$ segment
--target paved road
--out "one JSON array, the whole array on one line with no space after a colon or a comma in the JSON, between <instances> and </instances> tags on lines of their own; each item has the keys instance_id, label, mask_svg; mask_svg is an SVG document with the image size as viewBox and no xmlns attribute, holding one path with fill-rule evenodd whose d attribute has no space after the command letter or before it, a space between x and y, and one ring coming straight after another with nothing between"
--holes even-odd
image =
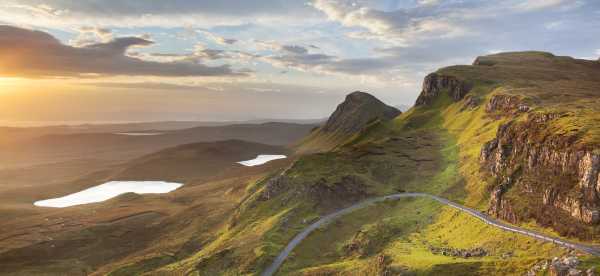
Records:
<instances>
[{"instance_id":1,"label":"paved road","mask_svg":"<svg viewBox=\"0 0 600 276\"><path fill-rule=\"evenodd\" d=\"M307 227L300 233L293 238L284 249L276 258L273 262L262 274L262 276L272 276L276 272L296 246L312 232L321 226L330 222L344 215L375 203L390 200L397 200L402 198L417 197L426 197L437 201L445 205L452 207L479 219L488 225L499 228L503 230L529 236L542 241L551 242L560 246L588 253L596 256L600 256L600 248L590 246L567 241L562 239L556 238L540 233L522 228L503 223L476 210L434 195L423 193L400 193L371 199L356 204L323 217Z\"/></svg>"}]
</instances>

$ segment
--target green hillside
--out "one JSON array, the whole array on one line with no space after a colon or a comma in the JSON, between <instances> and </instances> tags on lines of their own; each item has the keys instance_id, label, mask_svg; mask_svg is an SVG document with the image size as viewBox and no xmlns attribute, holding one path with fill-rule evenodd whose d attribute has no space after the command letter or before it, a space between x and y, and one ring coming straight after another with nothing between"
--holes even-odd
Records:
<instances>
[{"instance_id":1,"label":"green hillside","mask_svg":"<svg viewBox=\"0 0 600 276\"><path fill-rule=\"evenodd\" d=\"M597 211L600 201L596 191L600 160L600 63L538 52L519 52L479 57L473 65L447 67L427 76L416 106L392 120L372 120L357 132L332 140L318 130L304 142L313 145L328 145L332 150L298 156L294 163L247 187L246 194L225 226L219 230L216 238L188 258L160 267L149 274L159 275L256 275L265 269L291 238L315 220L338 209L369 198L400 192L425 192L441 196L488 213L505 221L554 235L588 243L598 243ZM296 248L279 271L279 275L422 275L523 275L544 260L576 253L526 237L502 231L457 211L426 199L407 199L377 204L349 214L313 233ZM581 255L578 270L585 270L599 262L597 258Z\"/></svg>"}]
</instances>

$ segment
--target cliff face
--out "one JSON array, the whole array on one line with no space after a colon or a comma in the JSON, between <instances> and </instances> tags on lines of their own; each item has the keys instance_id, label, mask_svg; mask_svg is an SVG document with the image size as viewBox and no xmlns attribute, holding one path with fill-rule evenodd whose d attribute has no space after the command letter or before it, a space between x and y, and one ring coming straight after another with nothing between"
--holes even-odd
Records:
<instances>
[{"instance_id":1,"label":"cliff face","mask_svg":"<svg viewBox=\"0 0 600 276\"><path fill-rule=\"evenodd\" d=\"M445 67L425 77L422 91L415 104L427 109L443 93L457 103L441 117L451 127L450 131L462 138L465 151L462 161L467 171L470 185L485 185L489 198L474 195L474 201L487 200L489 214L513 223L535 220L543 226L551 227L562 234L594 239L599 237L597 228L600 223L600 92L600 67L597 62L558 56L543 52L515 52L479 57L470 65ZM469 125L479 126L469 132L464 127ZM479 156L466 152L479 150Z\"/></svg>"},{"instance_id":2,"label":"cliff face","mask_svg":"<svg viewBox=\"0 0 600 276\"><path fill-rule=\"evenodd\" d=\"M519 221L520 215L513 210L511 200L504 198L504 194L512 188L530 198L541 199L542 206L536 206L532 203L532 208L555 208L583 223L590 224L597 224L600 220L600 154L594 151L593 147L579 143L577 136L553 135L547 131L548 122L561 118L562 114L529 114L524 121L512 121L501 126L498 130L496 138L483 145L481 152L481 161L483 168L497 178L497 182L491 193L489 213L513 222ZM487 109L499 110L505 104L498 106L490 102ZM522 105L514 103L518 111Z\"/></svg>"},{"instance_id":3,"label":"cliff face","mask_svg":"<svg viewBox=\"0 0 600 276\"><path fill-rule=\"evenodd\" d=\"M462 81L455 77L436 73L429 74L424 80L422 92L416 101L415 106L422 106L431 104L436 97L443 91L447 92L451 98L455 101L462 100L465 95L470 91L471 87L468 83Z\"/></svg>"}]
</instances>

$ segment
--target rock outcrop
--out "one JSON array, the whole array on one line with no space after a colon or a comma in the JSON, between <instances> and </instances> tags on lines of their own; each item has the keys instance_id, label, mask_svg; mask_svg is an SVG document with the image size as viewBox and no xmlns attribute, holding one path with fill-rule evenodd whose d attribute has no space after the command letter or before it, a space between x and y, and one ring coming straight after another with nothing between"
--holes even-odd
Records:
<instances>
[{"instance_id":1,"label":"rock outcrop","mask_svg":"<svg viewBox=\"0 0 600 276\"><path fill-rule=\"evenodd\" d=\"M327 133L334 132L340 134L351 134L360 131L371 122L376 120L387 121L392 119L401 114L401 111L385 104L373 96L367 93L358 91L347 95L344 101L337 108L320 131Z\"/></svg>"},{"instance_id":2,"label":"rock outcrop","mask_svg":"<svg viewBox=\"0 0 600 276\"><path fill-rule=\"evenodd\" d=\"M439 247L429 246L428 250L429 249L432 253L441 255L446 256L458 257L463 258L470 258L475 257L473 258L482 257L488 255L488 253L485 249L481 248L465 249L454 248L448 247Z\"/></svg>"},{"instance_id":3,"label":"rock outcrop","mask_svg":"<svg viewBox=\"0 0 600 276\"><path fill-rule=\"evenodd\" d=\"M593 267L584 270L580 268L579 269L580 261L576 256L570 255L572 256L565 256L561 258L556 257L551 260L544 260L540 262L535 265L527 272L527 276L543 275L564 276L595 276L595 268Z\"/></svg>"},{"instance_id":4,"label":"rock outcrop","mask_svg":"<svg viewBox=\"0 0 600 276\"><path fill-rule=\"evenodd\" d=\"M563 114L531 114L523 121L515 121L502 125L498 130L496 138L485 144L481 149L480 159L484 169L497 178L497 184L492 190L489 210L491 214L512 222L518 221L518 216L503 195L511 189L518 187L518 193L524 193L540 202L546 207L552 207L565 212L577 220L586 224L597 224L600 220L600 153L592 147L579 143L576 136L560 135L554 134L547 130L547 122L559 118ZM498 106L509 107L519 105L510 99L489 109L494 109Z\"/></svg>"},{"instance_id":5,"label":"rock outcrop","mask_svg":"<svg viewBox=\"0 0 600 276\"><path fill-rule=\"evenodd\" d=\"M259 195L258 200L261 201L265 201L275 197L283 192L288 188L287 186L289 183L289 178L284 174L282 174L271 178L267 181L263 190Z\"/></svg>"},{"instance_id":6,"label":"rock outcrop","mask_svg":"<svg viewBox=\"0 0 600 276\"><path fill-rule=\"evenodd\" d=\"M488 102L485 107L486 112L490 113L497 112L510 113L527 112L531 109L529 105L525 104L522 98L518 96L514 95L497 94L497 95L492 96Z\"/></svg>"},{"instance_id":7,"label":"rock outcrop","mask_svg":"<svg viewBox=\"0 0 600 276\"><path fill-rule=\"evenodd\" d=\"M442 92L446 92L455 101L461 101L471 89L471 85L462 81L455 77L436 73L429 74L424 80L422 91L416 101L415 106L422 106L431 104L438 96Z\"/></svg>"}]
</instances>

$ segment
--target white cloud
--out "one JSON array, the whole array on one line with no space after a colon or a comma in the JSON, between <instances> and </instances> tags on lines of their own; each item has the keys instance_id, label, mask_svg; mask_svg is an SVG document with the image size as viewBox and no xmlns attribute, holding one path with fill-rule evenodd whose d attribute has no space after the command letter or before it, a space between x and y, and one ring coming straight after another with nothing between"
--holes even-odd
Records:
<instances>
[{"instance_id":1,"label":"white cloud","mask_svg":"<svg viewBox=\"0 0 600 276\"><path fill-rule=\"evenodd\" d=\"M428 6L432 5L436 5L440 3L440 0L418 0L417 2L419 5Z\"/></svg>"},{"instance_id":2,"label":"white cloud","mask_svg":"<svg viewBox=\"0 0 600 276\"><path fill-rule=\"evenodd\" d=\"M111 30L107 28L94 27L86 26L78 28L79 34L73 39L69 41L69 44L76 47L80 47L92 44L99 43L105 43L111 41L113 38L113 34ZM147 37L146 40L150 40Z\"/></svg>"},{"instance_id":3,"label":"white cloud","mask_svg":"<svg viewBox=\"0 0 600 276\"><path fill-rule=\"evenodd\" d=\"M551 30L558 30L562 29L565 25L565 22L561 21L552 21L554 22L549 22L544 25L546 29Z\"/></svg>"},{"instance_id":4,"label":"white cloud","mask_svg":"<svg viewBox=\"0 0 600 276\"><path fill-rule=\"evenodd\" d=\"M349 37L356 38L379 39L379 40L398 45L405 45L417 43L422 40L432 38L446 38L463 36L468 33L464 26L460 26L454 23L451 18L435 14L426 10L411 10L403 9L389 12L377 10L368 7L357 5L352 5L355 3L342 0L315 0L312 4L315 8L325 13L329 20L336 21L347 27L360 27L366 29L368 32L351 32Z\"/></svg>"},{"instance_id":5,"label":"white cloud","mask_svg":"<svg viewBox=\"0 0 600 276\"><path fill-rule=\"evenodd\" d=\"M232 38L226 38L207 31L200 30L196 30L197 33L210 40L218 44L223 45L230 45L234 44L239 40Z\"/></svg>"},{"instance_id":6,"label":"white cloud","mask_svg":"<svg viewBox=\"0 0 600 276\"><path fill-rule=\"evenodd\" d=\"M568 2L574 2L576 1L558 0L525 0L515 6L516 11L517 10L524 11L532 11L545 9L559 6Z\"/></svg>"},{"instance_id":7,"label":"white cloud","mask_svg":"<svg viewBox=\"0 0 600 276\"><path fill-rule=\"evenodd\" d=\"M3 21L24 26L67 29L77 26L128 27L180 27L189 26L204 27L224 25L236 25L255 22L284 21L289 22L310 16L309 9L300 1L260 0L251 1L241 0L197 1L146 1L132 0L110 1L75 1L53 0L1 0L0 5L0 17Z\"/></svg>"}]
</instances>

